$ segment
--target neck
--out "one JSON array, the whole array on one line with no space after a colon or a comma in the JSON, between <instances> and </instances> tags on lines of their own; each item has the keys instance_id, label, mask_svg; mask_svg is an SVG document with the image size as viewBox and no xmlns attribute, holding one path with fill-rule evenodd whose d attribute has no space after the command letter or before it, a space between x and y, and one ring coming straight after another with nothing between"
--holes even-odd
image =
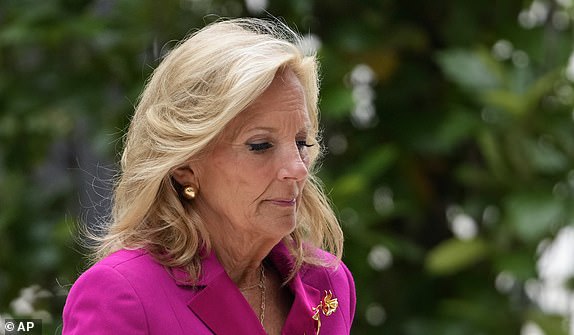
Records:
<instances>
[{"instance_id":1,"label":"neck","mask_svg":"<svg viewBox=\"0 0 574 335\"><path fill-rule=\"evenodd\" d=\"M212 239L212 246L219 261L221 263L228 275L235 283L239 287L246 287L258 283L260 279L260 271L263 261L267 256L271 250L280 240L265 240L260 237L252 236L248 234L238 234L237 232L227 233L221 234L210 234Z\"/></svg>"}]
</instances>

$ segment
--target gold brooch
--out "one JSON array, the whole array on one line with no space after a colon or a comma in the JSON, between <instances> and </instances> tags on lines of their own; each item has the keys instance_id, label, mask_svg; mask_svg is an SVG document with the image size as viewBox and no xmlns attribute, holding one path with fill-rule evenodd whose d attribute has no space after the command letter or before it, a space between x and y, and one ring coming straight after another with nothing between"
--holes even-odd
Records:
<instances>
[{"instance_id":1,"label":"gold brooch","mask_svg":"<svg viewBox=\"0 0 574 335\"><path fill-rule=\"evenodd\" d=\"M312 318L317 321L317 330L316 334L318 335L320 330L321 325L320 316L320 311L326 316L330 316L334 312L335 312L338 306L338 302L337 298L333 298L333 295L330 289L329 291L325 291L325 296L317 306L312 308L314 314Z\"/></svg>"}]
</instances>

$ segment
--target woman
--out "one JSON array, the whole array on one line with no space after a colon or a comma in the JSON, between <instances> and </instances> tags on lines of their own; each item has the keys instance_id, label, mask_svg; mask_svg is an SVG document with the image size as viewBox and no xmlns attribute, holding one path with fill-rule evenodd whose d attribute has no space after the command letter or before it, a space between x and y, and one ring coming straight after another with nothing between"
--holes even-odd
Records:
<instances>
[{"instance_id":1,"label":"woman","mask_svg":"<svg viewBox=\"0 0 574 335\"><path fill-rule=\"evenodd\" d=\"M314 166L320 152L318 140L318 83L316 57L302 55L297 35L282 25L255 19L235 19L212 24L192 35L166 56L148 82L130 125L121 162L122 173L116 185L111 223L98 241L95 264L78 279L71 289L63 313L65 334L349 334L355 308L354 283L350 272L340 260L343 236L335 217L314 175Z\"/></svg>"}]
</instances>

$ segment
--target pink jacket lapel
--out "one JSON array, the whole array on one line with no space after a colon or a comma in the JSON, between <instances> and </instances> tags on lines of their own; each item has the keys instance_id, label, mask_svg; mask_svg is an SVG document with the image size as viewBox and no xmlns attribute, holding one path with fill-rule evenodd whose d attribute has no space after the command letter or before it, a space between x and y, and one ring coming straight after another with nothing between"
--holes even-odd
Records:
<instances>
[{"instance_id":1,"label":"pink jacket lapel","mask_svg":"<svg viewBox=\"0 0 574 335\"><path fill-rule=\"evenodd\" d=\"M172 271L178 285L185 286L193 286L197 288L188 303L191 310L217 335L262 335L266 334L258 318L219 262L213 252L202 263L202 276L198 282L191 285L187 281L187 274L183 269L177 268ZM298 272L288 285L294 296L294 301L285 323L282 334L315 334L315 322L312 318L313 314L312 307L317 305L321 299L321 292L316 288L302 281L301 277ZM293 265L293 260L283 242L275 247L270 254L270 259L283 277L287 276Z\"/></svg>"},{"instance_id":2,"label":"pink jacket lapel","mask_svg":"<svg viewBox=\"0 0 574 335\"><path fill-rule=\"evenodd\" d=\"M232 282L227 275L223 274L209 283L205 288L192 298L188 305L195 314L217 335L230 335L235 334L242 335L259 334L264 335L265 333L258 319L247 302L238 290L234 287Z\"/></svg>"},{"instance_id":3,"label":"pink jacket lapel","mask_svg":"<svg viewBox=\"0 0 574 335\"><path fill-rule=\"evenodd\" d=\"M302 281L300 274L298 272L288 284L294 295L294 300L290 311L288 315L282 331L283 334L315 334L315 323L312 317L314 313L312 309L320 300L320 291L314 287ZM273 248L269 257L273 264L279 271L284 279L287 277L294 266L293 259L286 246L281 242Z\"/></svg>"},{"instance_id":4,"label":"pink jacket lapel","mask_svg":"<svg viewBox=\"0 0 574 335\"><path fill-rule=\"evenodd\" d=\"M309 285L302 282L298 273L289 284L291 289L294 294L294 300L290 311L288 315L282 331L283 334L315 334L315 322L312 318L313 314L312 308L313 306L313 302L320 302L320 291Z\"/></svg>"},{"instance_id":5,"label":"pink jacket lapel","mask_svg":"<svg viewBox=\"0 0 574 335\"><path fill-rule=\"evenodd\" d=\"M256 316L252 311L248 303L227 274L217 259L213 252L202 263L202 275L198 282L191 285L186 281L188 277L186 272L179 268L174 270L174 276L178 285L193 286L197 289L188 303L189 308L194 312L197 317L203 321L205 325L211 329L214 334L221 335L230 335L234 334L243 335L265 335L265 332Z\"/></svg>"}]
</instances>

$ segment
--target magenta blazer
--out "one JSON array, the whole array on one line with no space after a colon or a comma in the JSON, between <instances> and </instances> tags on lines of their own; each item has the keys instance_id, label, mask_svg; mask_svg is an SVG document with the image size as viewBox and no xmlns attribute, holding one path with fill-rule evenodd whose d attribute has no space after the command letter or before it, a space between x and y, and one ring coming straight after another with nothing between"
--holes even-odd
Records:
<instances>
[{"instance_id":1,"label":"magenta blazer","mask_svg":"<svg viewBox=\"0 0 574 335\"><path fill-rule=\"evenodd\" d=\"M63 335L110 334L135 335L139 334L158 335L205 335L209 334L226 335L265 335L264 330L257 317L213 253L203 260L200 280L193 285L186 283L187 275L183 269L177 268L170 270L156 262L145 250L135 250L120 250L103 259L81 275L70 290L63 312ZM355 311L355 290L353 278L345 265L341 263L336 269L305 265L288 284L294 299L282 331L283 335L311 335L316 333L317 322L313 318L313 307L317 307L325 296L325 291L330 290L338 301L338 308L329 316L319 314L321 325L319 334L349 334ZM283 276L287 276L294 262L283 242L279 243L269 255L269 259ZM329 253L318 251L325 257L334 258Z\"/></svg>"}]
</instances>

